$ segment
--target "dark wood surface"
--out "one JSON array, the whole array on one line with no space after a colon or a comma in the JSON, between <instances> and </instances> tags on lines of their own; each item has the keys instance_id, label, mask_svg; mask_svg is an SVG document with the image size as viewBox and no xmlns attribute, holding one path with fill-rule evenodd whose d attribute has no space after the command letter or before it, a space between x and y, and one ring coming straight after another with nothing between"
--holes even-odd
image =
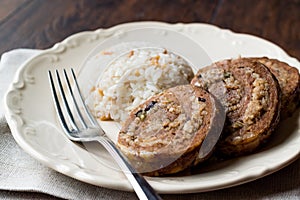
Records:
<instances>
[{"instance_id":1,"label":"dark wood surface","mask_svg":"<svg viewBox=\"0 0 300 200\"><path fill-rule=\"evenodd\" d=\"M32 48L45 49L51 47L56 43L73 34L81 31L90 30L94 30L98 28L107 28L122 23L136 21L162 21L171 23L175 23L179 22L188 23L194 22L214 24L222 28L227 28L233 31L255 35L271 41L282 47L287 53L300 60L300 0L187 0L86 0L0 0L0 55L9 50L17 48ZM28 199L36 196L33 194L25 193L16 197ZM274 176L269 176L263 180L273 182ZM279 172L279 176L283 176L289 168ZM3 190L4 196L10 196L11 192ZM254 186L256 183L249 183L248 187ZM42 194L38 197L45 198Z\"/></svg>"},{"instance_id":2,"label":"dark wood surface","mask_svg":"<svg viewBox=\"0 0 300 200\"><path fill-rule=\"evenodd\" d=\"M269 40L279 45L293 57L300 58L300 0L271 0L267 1L255 0L184 0L172 0L174 1L160 0L82 0L77 1L69 0L0 0L0 54L6 51L16 48L34 48L43 49L48 48L72 34L78 32L86 30L94 30L98 28L106 28L125 22L149 20L170 22L171 23L182 22L187 23L194 22L209 23L238 32L252 34Z\"/></svg>"}]
</instances>

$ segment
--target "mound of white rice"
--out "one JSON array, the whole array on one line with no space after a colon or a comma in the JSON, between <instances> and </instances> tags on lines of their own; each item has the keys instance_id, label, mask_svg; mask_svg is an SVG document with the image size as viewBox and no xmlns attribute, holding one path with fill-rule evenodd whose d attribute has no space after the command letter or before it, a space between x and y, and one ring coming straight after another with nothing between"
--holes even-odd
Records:
<instances>
[{"instance_id":1,"label":"mound of white rice","mask_svg":"<svg viewBox=\"0 0 300 200\"><path fill-rule=\"evenodd\" d=\"M93 89L89 97L88 103L90 107L94 108L94 115L102 120L107 120L111 119L117 121L124 121L127 117L130 111L153 95L158 93L168 88L178 85L189 84L194 75L192 69L184 59L173 53L169 52L165 49L161 48L141 48L139 49L135 49L118 57L111 62L99 79L97 84Z\"/></svg>"}]
</instances>

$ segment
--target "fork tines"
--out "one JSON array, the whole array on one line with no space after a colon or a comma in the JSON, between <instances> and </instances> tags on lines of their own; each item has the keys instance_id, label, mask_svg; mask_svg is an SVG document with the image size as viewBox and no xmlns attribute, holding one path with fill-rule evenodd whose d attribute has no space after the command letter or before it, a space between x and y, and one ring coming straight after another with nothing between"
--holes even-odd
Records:
<instances>
[{"instance_id":1,"label":"fork tines","mask_svg":"<svg viewBox=\"0 0 300 200\"><path fill-rule=\"evenodd\" d=\"M84 103L83 98L80 91L75 73L73 69L70 70L72 75L73 76L69 76L66 69L63 69L64 79L64 85L62 79L58 70L55 70L56 78L56 85L55 83L55 79L50 70L48 72L49 79L55 106L57 114L59 115L60 122L65 131L71 133L80 131L81 128L85 129L90 126L94 127L97 126L95 121Z\"/></svg>"}]
</instances>

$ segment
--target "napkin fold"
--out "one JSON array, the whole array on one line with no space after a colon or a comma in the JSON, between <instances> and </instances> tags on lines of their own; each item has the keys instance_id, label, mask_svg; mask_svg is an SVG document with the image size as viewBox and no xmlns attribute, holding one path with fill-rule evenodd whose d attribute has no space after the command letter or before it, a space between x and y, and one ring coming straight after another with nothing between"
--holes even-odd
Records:
<instances>
[{"instance_id":1,"label":"napkin fold","mask_svg":"<svg viewBox=\"0 0 300 200\"><path fill-rule=\"evenodd\" d=\"M0 122L0 189L3 190L11 191L43 193L49 194L56 197L67 199L103 199L107 200L118 199L136 199L135 194L133 193L117 191L103 188L81 182L61 174L43 165L29 156L17 145L12 136L8 127L3 118L2 118ZM38 194L36 194L30 198L32 198Z\"/></svg>"},{"instance_id":2,"label":"napkin fold","mask_svg":"<svg viewBox=\"0 0 300 200\"><path fill-rule=\"evenodd\" d=\"M120 200L137 199L134 193L108 189L91 185L74 179L59 173L45 166L34 159L24 152L17 144L13 138L4 117L3 102L3 97L16 72L23 63L28 59L40 53L42 50L22 49L18 49L2 54L0 62L0 97L1 101L0 112L0 199L4 198L17 199L23 198L30 199L35 198L44 199L52 197L58 197L66 199L102 199L109 200L116 199ZM190 199L247 199L300 199L300 158L291 165L273 174L255 181L235 187L211 192L192 194L168 195L161 195L165 199L177 200Z\"/></svg>"}]
</instances>

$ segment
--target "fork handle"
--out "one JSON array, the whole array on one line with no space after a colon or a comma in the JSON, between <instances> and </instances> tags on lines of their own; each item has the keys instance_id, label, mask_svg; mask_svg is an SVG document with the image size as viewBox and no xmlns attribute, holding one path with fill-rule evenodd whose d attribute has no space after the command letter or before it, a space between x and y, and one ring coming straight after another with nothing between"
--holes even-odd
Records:
<instances>
[{"instance_id":1,"label":"fork handle","mask_svg":"<svg viewBox=\"0 0 300 200\"><path fill-rule=\"evenodd\" d=\"M97 141L102 144L115 160L126 176L131 184L137 195L141 200L162 200L162 199L151 186L145 179L145 178L134 169L120 151L110 139L105 137L97 137Z\"/></svg>"}]
</instances>

